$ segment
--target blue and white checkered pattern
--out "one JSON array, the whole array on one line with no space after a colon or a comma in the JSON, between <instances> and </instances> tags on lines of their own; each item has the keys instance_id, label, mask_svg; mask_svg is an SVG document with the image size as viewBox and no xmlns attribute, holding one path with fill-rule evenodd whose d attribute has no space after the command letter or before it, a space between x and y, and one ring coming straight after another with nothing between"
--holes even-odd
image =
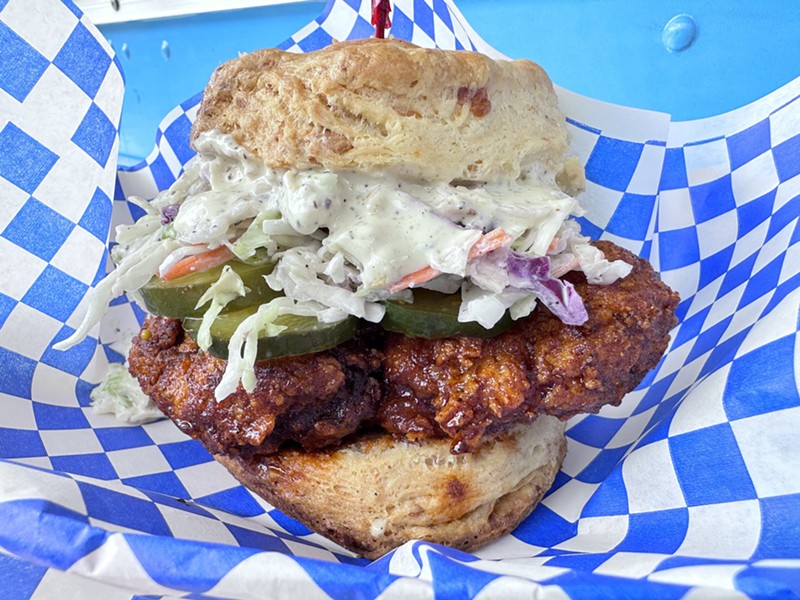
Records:
<instances>
[{"instance_id":1,"label":"blue and white checkered pattern","mask_svg":"<svg viewBox=\"0 0 800 600\"><path fill-rule=\"evenodd\" d=\"M140 165L113 174L123 77L108 45L70 2L0 0L0 281L0 566L0 590L13 590L12 598L43 598L54 592L79 597L132 598L130 589L148 597L237 598L274 597L291 590L304 597L425 598L551 597L795 597L800 595L800 395L798 389L800 293L800 79L739 112L701 121L673 124L668 116L607 105L558 90L573 138L572 150L586 165L588 184L582 228L593 237L610 239L649 258L681 296L680 323L661 365L618 407L572 420L568 430L569 454L549 496L514 533L471 555L423 543L410 543L374 563L357 559L243 490L202 448L165 421L132 428L91 412L88 395L111 361L122 360L120 341L135 328L143 313L124 299L117 299L98 333L66 354L51 350L50 343L68 335L83 312L83 294L106 270L109 223L130 222L141 211L124 200L130 194L150 197L173 182L191 155L187 135L199 103L199 95L176 107L161 124L153 153ZM496 56L448 0L404 0L393 3L393 35L431 46L474 49ZM331 0L321 16L281 45L287 49L306 52L335 40L371 35L369 1Z\"/></svg>"}]
</instances>

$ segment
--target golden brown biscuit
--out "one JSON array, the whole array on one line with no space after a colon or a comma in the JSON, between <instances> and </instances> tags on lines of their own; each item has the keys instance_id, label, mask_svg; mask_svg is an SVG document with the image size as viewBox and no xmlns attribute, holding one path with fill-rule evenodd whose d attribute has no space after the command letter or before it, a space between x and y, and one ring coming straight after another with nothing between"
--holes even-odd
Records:
<instances>
[{"instance_id":1,"label":"golden brown biscuit","mask_svg":"<svg viewBox=\"0 0 800 600\"><path fill-rule=\"evenodd\" d=\"M439 439L416 443L398 440L388 435L367 436L335 450L311 452L285 448L276 454L246 458L218 455L214 457L242 483L276 507L353 552L373 560L409 540L420 539L470 551L510 532L529 514L552 484L567 450L563 422L554 417L542 416L532 424L520 425L488 442L472 453L451 455L448 441Z\"/></svg>"},{"instance_id":2,"label":"golden brown biscuit","mask_svg":"<svg viewBox=\"0 0 800 600\"><path fill-rule=\"evenodd\" d=\"M401 175L436 182L456 180L483 181L512 180L531 170L538 176L543 171L558 177L561 188L575 189L575 178L582 179L581 169L566 157L568 136L551 81L539 65L527 60L496 61L475 52L423 49L402 41L371 38L338 43L312 53L296 54L274 49L260 50L225 63L217 69L206 89L191 137L215 129L231 135L240 144L260 157L269 167L302 169L320 166L331 170L352 169L371 171L386 169Z\"/></svg>"}]
</instances>

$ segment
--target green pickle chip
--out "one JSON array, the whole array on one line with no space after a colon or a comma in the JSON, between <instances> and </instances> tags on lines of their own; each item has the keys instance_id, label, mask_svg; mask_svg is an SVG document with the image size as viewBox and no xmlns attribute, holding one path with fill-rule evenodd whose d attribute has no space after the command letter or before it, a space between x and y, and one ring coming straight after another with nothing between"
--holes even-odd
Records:
<instances>
[{"instance_id":1,"label":"green pickle chip","mask_svg":"<svg viewBox=\"0 0 800 600\"><path fill-rule=\"evenodd\" d=\"M514 323L507 311L499 322L488 330L476 322L459 322L458 317L461 301L459 294L445 294L425 289L415 289L413 293L413 302L391 300L386 302L386 313L381 323L384 329L410 336L431 339L452 337L460 335L472 337L489 338L508 330Z\"/></svg>"},{"instance_id":2,"label":"green pickle chip","mask_svg":"<svg viewBox=\"0 0 800 600\"><path fill-rule=\"evenodd\" d=\"M321 323L314 316L282 315L275 320L275 324L285 326L285 330L274 336L261 336L258 340L257 360L261 360L317 352L332 348L350 339L356 332L358 325L358 319L352 316L335 323ZM256 312L257 307L251 307L246 309L220 314L211 326L212 343L208 350L209 354L219 358L228 359L228 343L242 321ZM197 335L203 318L189 317L183 320L184 329L193 337Z\"/></svg>"},{"instance_id":3,"label":"green pickle chip","mask_svg":"<svg viewBox=\"0 0 800 600\"><path fill-rule=\"evenodd\" d=\"M169 281L163 281L155 275L139 292L149 313L169 318L201 317L209 306L206 305L196 308L197 303L210 286L218 280L225 265L221 265L208 270L188 275ZM270 274L275 263L263 261L248 261L232 260L227 263L241 278L245 286L249 291L245 296L234 299L224 309L228 312L263 304L280 295L269 287L264 276Z\"/></svg>"}]
</instances>

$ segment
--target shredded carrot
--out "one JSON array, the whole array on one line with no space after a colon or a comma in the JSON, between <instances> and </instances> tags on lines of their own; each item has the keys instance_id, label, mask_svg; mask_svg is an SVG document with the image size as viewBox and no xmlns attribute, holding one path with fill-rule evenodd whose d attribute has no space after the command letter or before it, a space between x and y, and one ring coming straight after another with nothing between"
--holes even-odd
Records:
<instances>
[{"instance_id":1,"label":"shredded carrot","mask_svg":"<svg viewBox=\"0 0 800 600\"><path fill-rule=\"evenodd\" d=\"M388 289L392 293L408 288L411 288L431 280L442 273L430 266L425 267L406 276L405 276L391 285Z\"/></svg>"},{"instance_id":2,"label":"shredded carrot","mask_svg":"<svg viewBox=\"0 0 800 600\"><path fill-rule=\"evenodd\" d=\"M569 261L561 265L560 267L551 269L551 276L556 278L560 278L561 276L574 269L577 269L580 265L579 259L577 257L573 256Z\"/></svg>"},{"instance_id":3,"label":"shredded carrot","mask_svg":"<svg viewBox=\"0 0 800 600\"><path fill-rule=\"evenodd\" d=\"M479 238L471 248L468 255L469 259L473 259L486 254L492 251L508 244L512 239L511 235L501 228L497 228Z\"/></svg>"},{"instance_id":4,"label":"shredded carrot","mask_svg":"<svg viewBox=\"0 0 800 600\"><path fill-rule=\"evenodd\" d=\"M501 227L481 236L473 245L468 254L468 259L474 259L506 245L512 240L512 236L506 232ZM430 266L426 266L419 270L405 276L391 285L388 289L392 294L407 288L412 288L426 282L443 273Z\"/></svg>"},{"instance_id":5,"label":"shredded carrot","mask_svg":"<svg viewBox=\"0 0 800 600\"><path fill-rule=\"evenodd\" d=\"M233 252L226 246L220 246L218 248L194 255L188 256L175 263L169 270L159 277L166 282L193 273L207 270L231 260L234 256Z\"/></svg>"}]
</instances>

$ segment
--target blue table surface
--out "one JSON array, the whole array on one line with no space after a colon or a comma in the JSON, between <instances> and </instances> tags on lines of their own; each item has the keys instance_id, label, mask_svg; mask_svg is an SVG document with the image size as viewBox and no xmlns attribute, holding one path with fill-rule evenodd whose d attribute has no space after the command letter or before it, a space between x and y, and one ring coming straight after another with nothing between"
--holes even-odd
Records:
<instances>
[{"instance_id":1,"label":"blue table surface","mask_svg":"<svg viewBox=\"0 0 800 600\"><path fill-rule=\"evenodd\" d=\"M719 114L754 101L800 75L800 3L796 0L726 0L638 2L623 0L455 0L459 8L476 31L495 48L513 58L530 58L542 64L557 84L576 92L615 103L667 112L680 121ZM277 45L322 12L325 2L300 3L101 26L101 30L117 50L127 79L121 131L120 162L132 164L148 154L153 146L157 124L171 108L202 90L213 68L241 52ZM692 45L681 51L670 51L664 45L663 29L677 15L690 15L697 32Z\"/></svg>"}]
</instances>

